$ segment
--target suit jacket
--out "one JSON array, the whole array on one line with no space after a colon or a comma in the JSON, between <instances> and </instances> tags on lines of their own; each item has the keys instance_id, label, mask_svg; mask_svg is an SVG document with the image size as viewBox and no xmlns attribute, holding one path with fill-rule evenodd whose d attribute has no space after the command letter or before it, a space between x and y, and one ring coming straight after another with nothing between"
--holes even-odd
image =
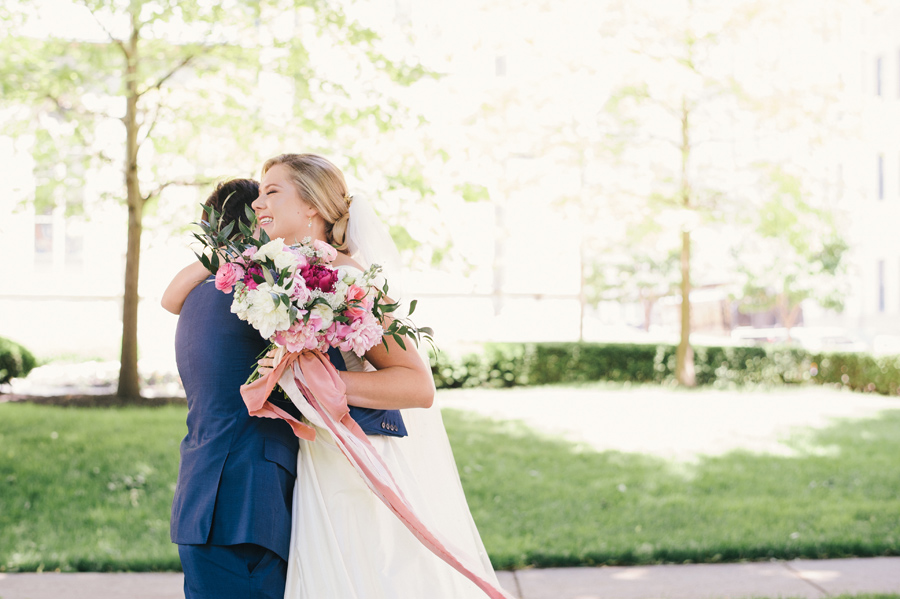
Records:
<instances>
[{"instance_id":1,"label":"suit jacket","mask_svg":"<svg viewBox=\"0 0 900 599\"><path fill-rule=\"evenodd\" d=\"M270 549L286 560L289 554L292 497L297 465L298 440L284 420L250 417L240 394L240 387L246 380L267 343L254 328L229 311L233 296L217 291L210 279L192 290L185 301L176 329L176 362L187 396L187 434L181 444L181 459L171 515L170 536L173 543L226 545L252 543ZM399 412L353 408L351 412L368 434L406 435ZM341 358L338 368L345 368Z\"/></svg>"}]
</instances>

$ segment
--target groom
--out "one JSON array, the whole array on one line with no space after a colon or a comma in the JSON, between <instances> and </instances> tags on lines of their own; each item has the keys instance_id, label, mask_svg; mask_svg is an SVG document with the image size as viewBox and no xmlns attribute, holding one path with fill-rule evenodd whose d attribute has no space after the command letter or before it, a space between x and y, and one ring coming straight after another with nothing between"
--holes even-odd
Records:
<instances>
[{"instance_id":1,"label":"groom","mask_svg":"<svg viewBox=\"0 0 900 599\"><path fill-rule=\"evenodd\" d=\"M182 306L176 330L176 361L188 401L187 434L181 444L181 461L172 509L170 533L172 542L177 543L185 577L184 590L186 599L227 598L283 598L290 541L292 497L296 473L298 441L285 421L250 417L240 395L240 386L246 381L267 343L254 328L230 312L231 297L209 282L193 287ZM222 213L221 226L242 217L245 207L258 197L258 183L248 180L233 180L220 184L206 202Z\"/></svg>"},{"instance_id":2,"label":"groom","mask_svg":"<svg viewBox=\"0 0 900 599\"><path fill-rule=\"evenodd\" d=\"M268 343L257 331L229 311L233 295L220 292L209 281L192 288L183 303L174 302L166 308L180 314L176 330L176 362L188 399L187 434L181 445L181 459L171 516L170 539L177 544L185 576L185 599L283 599L290 543L292 498L296 475L298 440L284 420L250 417L239 392ZM220 227L244 217L244 207L258 197L258 183L239 179L220 184L206 202L221 213ZM353 406L350 413L366 434L407 435L400 411L368 409ZM197 262L177 275L188 289L208 275ZM300 414L292 404L279 401L274 395L269 400L298 418ZM340 352L332 349L328 355L337 369L346 369Z\"/></svg>"}]
</instances>

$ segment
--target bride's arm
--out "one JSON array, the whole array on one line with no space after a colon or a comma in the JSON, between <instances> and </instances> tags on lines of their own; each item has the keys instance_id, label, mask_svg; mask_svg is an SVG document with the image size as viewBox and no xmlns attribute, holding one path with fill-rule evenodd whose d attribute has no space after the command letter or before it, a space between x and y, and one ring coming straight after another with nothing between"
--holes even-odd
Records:
<instances>
[{"instance_id":1,"label":"bride's arm","mask_svg":"<svg viewBox=\"0 0 900 599\"><path fill-rule=\"evenodd\" d=\"M391 337L385 337L389 350L380 343L366 353L366 358L377 370L360 372L340 371L340 376L346 386L348 404L360 407L383 409L397 409L419 407L426 408L431 406L434 399L435 389L429 366L423 360L411 340L406 341L407 349L402 349Z\"/></svg>"},{"instance_id":2,"label":"bride's arm","mask_svg":"<svg viewBox=\"0 0 900 599\"><path fill-rule=\"evenodd\" d=\"M401 348L392 337L385 337L388 349L380 342L364 355L376 371L340 371L339 374L347 388L346 394L349 405L360 407L380 409L399 409L420 407L429 408L434 400L435 388L429 366L423 361L412 340L404 340L408 349ZM333 264L337 266L347 265L362 271L362 266L340 252ZM391 302L390 298L383 298L387 302Z\"/></svg>"},{"instance_id":3,"label":"bride's arm","mask_svg":"<svg viewBox=\"0 0 900 599\"><path fill-rule=\"evenodd\" d=\"M179 314L186 299L191 290L207 278L210 274L208 270L198 261L182 269L172 280L162 295L161 302L162 307L173 314Z\"/></svg>"}]
</instances>

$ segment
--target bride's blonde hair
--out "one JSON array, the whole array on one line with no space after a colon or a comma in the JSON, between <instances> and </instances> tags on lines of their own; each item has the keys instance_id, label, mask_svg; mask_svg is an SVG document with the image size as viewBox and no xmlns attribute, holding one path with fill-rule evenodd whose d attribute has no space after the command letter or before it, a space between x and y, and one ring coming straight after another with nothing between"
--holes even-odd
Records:
<instances>
[{"instance_id":1,"label":"bride's blonde hair","mask_svg":"<svg viewBox=\"0 0 900 599\"><path fill-rule=\"evenodd\" d=\"M326 240L341 252L348 249L347 228L349 217L349 204L351 200L343 174L336 166L325 158L315 154L282 154L266 161L262 169L262 176L275 165L284 164L290 171L292 181L302 200L314 207L325 223Z\"/></svg>"}]
</instances>

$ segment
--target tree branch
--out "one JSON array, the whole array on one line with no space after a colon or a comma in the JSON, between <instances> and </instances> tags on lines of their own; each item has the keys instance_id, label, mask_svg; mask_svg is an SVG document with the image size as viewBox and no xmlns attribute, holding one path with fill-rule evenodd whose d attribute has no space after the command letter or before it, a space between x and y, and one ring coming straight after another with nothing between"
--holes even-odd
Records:
<instances>
[{"instance_id":1,"label":"tree branch","mask_svg":"<svg viewBox=\"0 0 900 599\"><path fill-rule=\"evenodd\" d=\"M201 54L199 53L189 55L183 59L180 63L171 69L153 84L138 93L139 98L152 89L160 89L164 83L178 71L187 65Z\"/></svg>"},{"instance_id":2,"label":"tree branch","mask_svg":"<svg viewBox=\"0 0 900 599\"><path fill-rule=\"evenodd\" d=\"M115 37L85 2L80 2L88 11L92 17L108 36L110 41L119 47L126 59L130 59L130 55L128 50L123 41Z\"/></svg>"},{"instance_id":3,"label":"tree branch","mask_svg":"<svg viewBox=\"0 0 900 599\"><path fill-rule=\"evenodd\" d=\"M149 126L144 135L142 139L138 141L138 147L140 148L151 136L152 131L158 121L161 109L160 103L157 103L155 112Z\"/></svg>"},{"instance_id":4,"label":"tree branch","mask_svg":"<svg viewBox=\"0 0 900 599\"><path fill-rule=\"evenodd\" d=\"M209 178L199 178L191 181L181 180L174 180L168 181L158 186L141 199L145 203L162 193L162 191L168 187L173 186L200 187L214 183L217 180Z\"/></svg>"}]
</instances>

